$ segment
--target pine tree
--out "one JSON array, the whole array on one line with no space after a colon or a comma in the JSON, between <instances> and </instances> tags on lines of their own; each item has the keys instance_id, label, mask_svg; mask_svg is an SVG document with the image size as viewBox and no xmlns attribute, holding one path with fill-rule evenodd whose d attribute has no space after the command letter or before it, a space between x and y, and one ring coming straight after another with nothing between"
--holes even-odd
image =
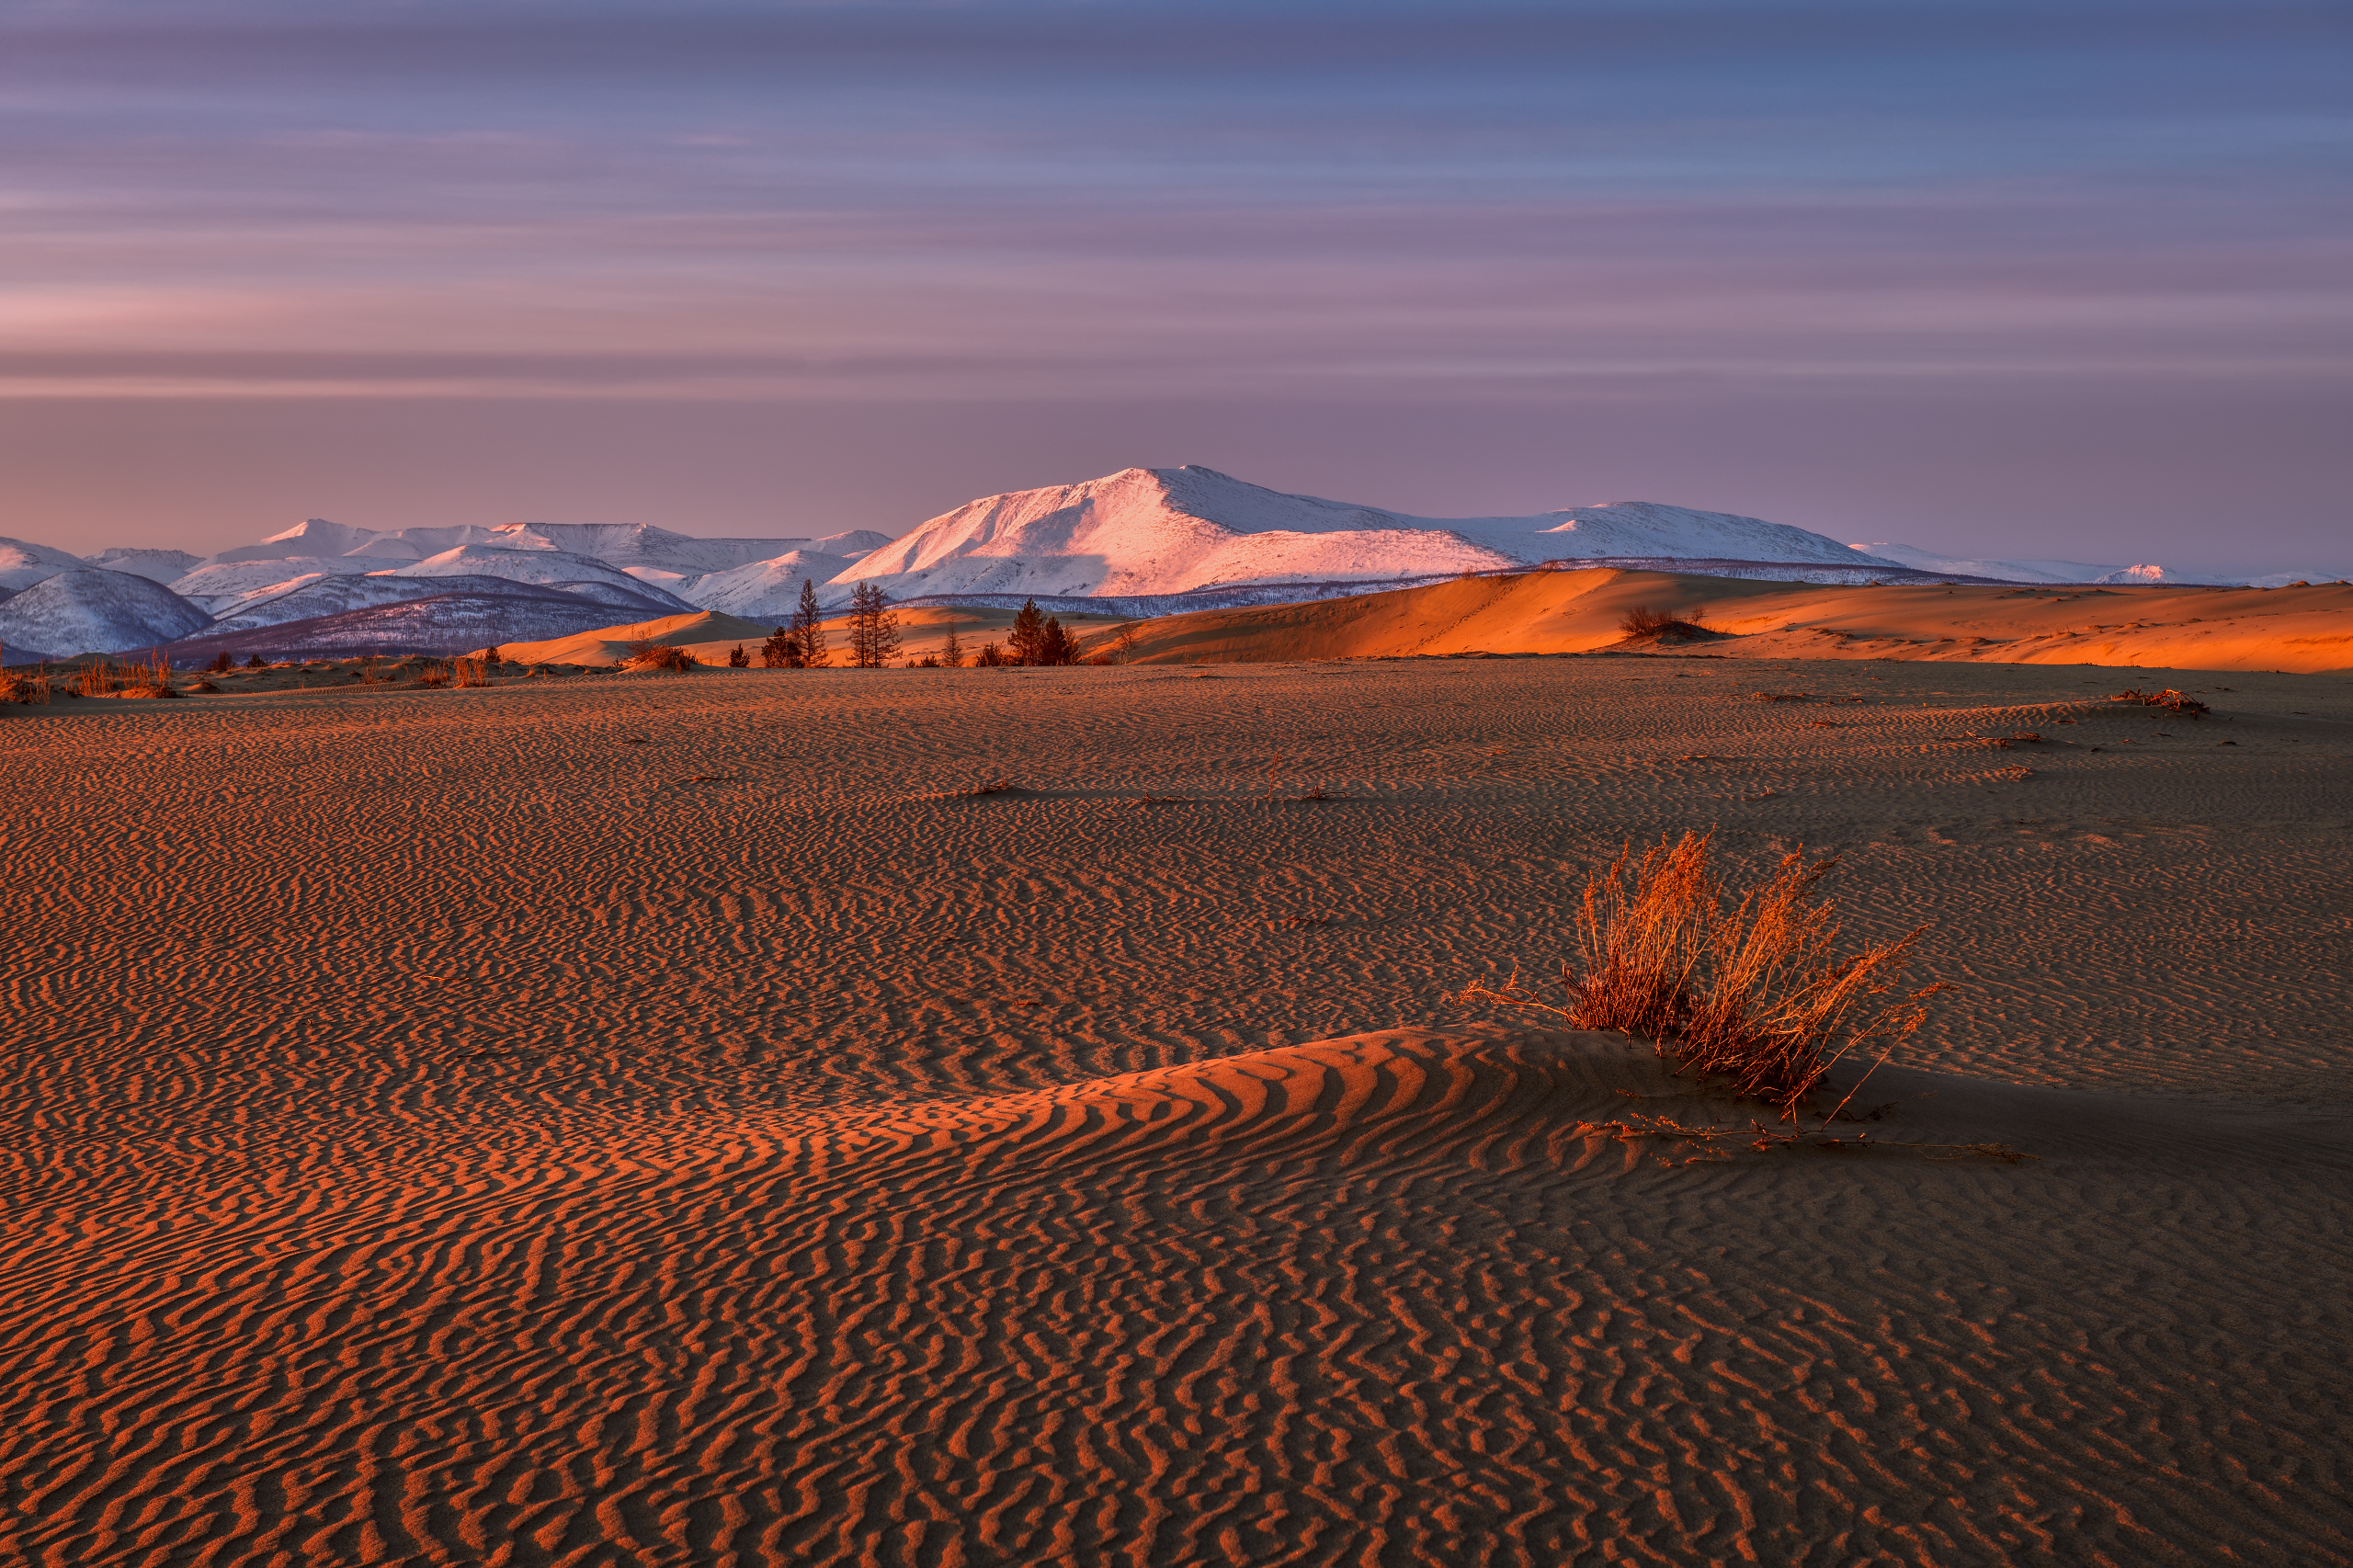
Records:
<instances>
[{"instance_id":1,"label":"pine tree","mask_svg":"<svg viewBox=\"0 0 2353 1568\"><path fill-rule=\"evenodd\" d=\"M802 662L798 642L785 627L778 627L772 636L764 642L761 647L762 666L769 668L799 668Z\"/></svg>"},{"instance_id":2,"label":"pine tree","mask_svg":"<svg viewBox=\"0 0 2353 1568\"><path fill-rule=\"evenodd\" d=\"M1045 631L1045 620L1032 598L1026 599L1008 633L1007 649L1013 663L1024 665L1041 664Z\"/></svg>"},{"instance_id":3,"label":"pine tree","mask_svg":"<svg viewBox=\"0 0 2353 1568\"><path fill-rule=\"evenodd\" d=\"M806 667L819 667L824 664L827 656L826 640L813 579L804 578L798 607L792 618L792 637L800 650L802 665Z\"/></svg>"},{"instance_id":4,"label":"pine tree","mask_svg":"<svg viewBox=\"0 0 2353 1568\"><path fill-rule=\"evenodd\" d=\"M876 584L863 581L853 588L850 616L851 653L854 665L859 668L880 668L899 651L901 639L896 614L888 608L888 596Z\"/></svg>"},{"instance_id":5,"label":"pine tree","mask_svg":"<svg viewBox=\"0 0 2353 1568\"><path fill-rule=\"evenodd\" d=\"M938 656L941 665L948 668L957 668L961 667L965 653L961 638L952 626Z\"/></svg>"},{"instance_id":6,"label":"pine tree","mask_svg":"<svg viewBox=\"0 0 2353 1568\"><path fill-rule=\"evenodd\" d=\"M750 664L750 657L745 647L739 643L730 652L727 665L732 668L747 668Z\"/></svg>"},{"instance_id":7,"label":"pine tree","mask_svg":"<svg viewBox=\"0 0 2353 1568\"><path fill-rule=\"evenodd\" d=\"M1138 637L1134 622L1122 624L1113 639L1111 652L1114 662L1124 662L1132 655L1138 643Z\"/></svg>"}]
</instances>

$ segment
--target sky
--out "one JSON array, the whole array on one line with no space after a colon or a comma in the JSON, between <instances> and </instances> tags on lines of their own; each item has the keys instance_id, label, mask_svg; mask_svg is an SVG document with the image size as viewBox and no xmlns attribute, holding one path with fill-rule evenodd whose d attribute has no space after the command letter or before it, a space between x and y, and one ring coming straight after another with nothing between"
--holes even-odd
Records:
<instances>
[{"instance_id":1,"label":"sky","mask_svg":"<svg viewBox=\"0 0 2353 1568\"><path fill-rule=\"evenodd\" d=\"M896 533L979 494L1189 461L1282 489L1433 516L1515 514L1625 498L1664 501L1957 552L2251 571L2353 571L2353 12L2339 5L2085 0L1651 0L1639 4L845 2L17 0L0 31L0 534L83 550L151 544L208 553L318 517L366 527L527 521L649 522L695 534L808 537L859 527Z\"/></svg>"}]
</instances>

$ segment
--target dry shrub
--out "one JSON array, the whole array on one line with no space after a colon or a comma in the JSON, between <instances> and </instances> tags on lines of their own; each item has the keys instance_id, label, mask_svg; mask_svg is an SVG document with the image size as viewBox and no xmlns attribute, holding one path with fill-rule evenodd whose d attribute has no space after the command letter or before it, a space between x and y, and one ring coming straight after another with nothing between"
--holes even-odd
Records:
<instances>
[{"instance_id":1,"label":"dry shrub","mask_svg":"<svg viewBox=\"0 0 2353 1568\"><path fill-rule=\"evenodd\" d=\"M26 704L47 704L51 699L51 683L46 677L24 676L0 668L0 701Z\"/></svg>"},{"instance_id":2,"label":"dry shrub","mask_svg":"<svg viewBox=\"0 0 2353 1568\"><path fill-rule=\"evenodd\" d=\"M688 650L651 641L641 641L628 643L622 668L631 671L665 671L686 673L700 667L699 661Z\"/></svg>"},{"instance_id":3,"label":"dry shrub","mask_svg":"<svg viewBox=\"0 0 2353 1568\"><path fill-rule=\"evenodd\" d=\"M1697 608L1682 612L1645 606L1637 606L1629 609L1621 618L1620 625L1627 639L1664 637L1692 637L1711 634L1714 629L1705 626L1702 609Z\"/></svg>"},{"instance_id":4,"label":"dry shrub","mask_svg":"<svg viewBox=\"0 0 2353 1568\"><path fill-rule=\"evenodd\" d=\"M1813 895L1837 863L1833 856L1808 866L1802 853L1789 855L1764 883L1726 912L1724 891L1707 868L1711 835L1687 834L1675 845L1663 841L1633 862L1631 846L1587 881L1577 921L1575 965L1563 965L1566 1006L1550 1002L1515 979L1499 989L1473 984L1457 999L1481 998L1552 1013L1574 1028L1616 1030L1650 1037L1682 1069L1732 1079L1742 1095L1768 1101L1792 1119L1805 1096L1841 1058L1880 1041L1879 1062L1924 1020L1921 1000L1942 986L1889 999L1925 927L1842 959L1833 905Z\"/></svg>"},{"instance_id":5,"label":"dry shrub","mask_svg":"<svg viewBox=\"0 0 2353 1568\"><path fill-rule=\"evenodd\" d=\"M457 656L450 660L449 684L454 688L487 687L491 684L486 661L479 657Z\"/></svg>"},{"instance_id":6,"label":"dry shrub","mask_svg":"<svg viewBox=\"0 0 2353 1568\"><path fill-rule=\"evenodd\" d=\"M449 673L444 667L438 665L427 665L420 672L418 676L419 684L429 688L438 688L448 684Z\"/></svg>"}]
</instances>

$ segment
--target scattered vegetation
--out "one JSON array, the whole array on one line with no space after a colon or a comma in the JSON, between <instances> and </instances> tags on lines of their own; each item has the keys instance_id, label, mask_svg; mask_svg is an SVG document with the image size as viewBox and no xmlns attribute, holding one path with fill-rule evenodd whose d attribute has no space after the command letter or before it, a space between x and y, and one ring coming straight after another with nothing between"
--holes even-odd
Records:
<instances>
[{"instance_id":1,"label":"scattered vegetation","mask_svg":"<svg viewBox=\"0 0 2353 1568\"><path fill-rule=\"evenodd\" d=\"M1614 1030L1648 1037L1681 1070L1731 1079L1742 1096L1767 1101L1791 1121L1832 1065L1880 1043L1874 1067L1925 1019L1922 1000L1943 987L1893 994L1923 929L1841 958L1832 904L1815 899L1816 889L1836 866L1835 856L1807 865L1802 853L1789 855L1763 884L1727 908L1728 893L1708 868L1711 835L1689 834L1633 858L1631 846L1586 882L1576 921L1574 963L1564 962L1558 1002L1513 979L1498 989L1474 983L1456 998L1486 1000L1552 1014L1574 1028Z\"/></svg>"},{"instance_id":2,"label":"scattered vegetation","mask_svg":"<svg viewBox=\"0 0 2353 1568\"><path fill-rule=\"evenodd\" d=\"M2211 711L2210 706L2174 688L2170 687L2146 693L2136 688L2129 688L2111 697L2109 700L2120 702L2134 702L2144 706L2158 708L2191 719L2201 719Z\"/></svg>"}]
</instances>

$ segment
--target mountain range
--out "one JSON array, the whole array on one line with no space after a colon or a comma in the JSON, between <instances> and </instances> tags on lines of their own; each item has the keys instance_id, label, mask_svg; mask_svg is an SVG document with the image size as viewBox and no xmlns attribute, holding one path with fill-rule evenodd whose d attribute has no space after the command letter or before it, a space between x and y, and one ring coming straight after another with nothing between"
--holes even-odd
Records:
<instances>
[{"instance_id":1,"label":"mountain range","mask_svg":"<svg viewBox=\"0 0 2353 1568\"><path fill-rule=\"evenodd\" d=\"M1212 604L1320 599L1472 574L1563 562L1693 570L1728 576L1815 582L2231 583L2264 585L2290 579L2186 574L2154 565L1962 558L1895 543L1857 544L1759 518L1631 500L1517 517L1430 517L1278 492L1194 466L1126 470L1091 481L981 497L895 536L854 529L814 538L699 538L644 524L524 524L369 529L317 519L204 559L173 550L112 548L85 558L43 544L0 538L0 640L10 661L168 645L289 653L362 648L374 636L386 653L561 636L610 622L710 609L771 624L788 617L807 583L829 610L870 582L902 602L1097 601L1147 616Z\"/></svg>"}]
</instances>

